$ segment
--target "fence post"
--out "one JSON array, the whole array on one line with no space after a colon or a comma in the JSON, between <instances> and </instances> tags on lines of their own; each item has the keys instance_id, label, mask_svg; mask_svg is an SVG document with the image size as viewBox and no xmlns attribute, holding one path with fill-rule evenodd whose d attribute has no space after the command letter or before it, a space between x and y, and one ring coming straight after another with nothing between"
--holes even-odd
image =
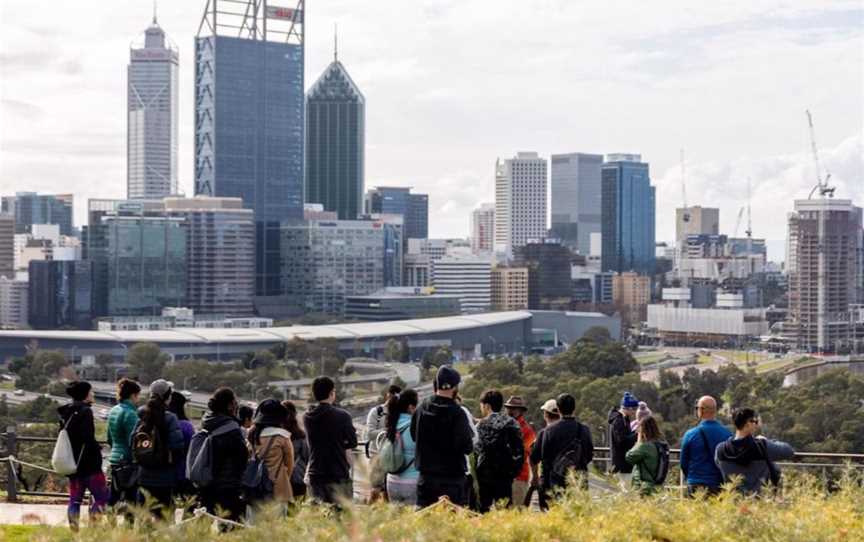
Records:
<instances>
[{"instance_id":1,"label":"fence post","mask_svg":"<svg viewBox=\"0 0 864 542\"><path fill-rule=\"evenodd\" d=\"M11 461L7 461L7 502L13 503L17 501L17 489L15 467ZM11 425L7 427L5 436L7 456L17 456L17 438L15 425Z\"/></svg>"}]
</instances>

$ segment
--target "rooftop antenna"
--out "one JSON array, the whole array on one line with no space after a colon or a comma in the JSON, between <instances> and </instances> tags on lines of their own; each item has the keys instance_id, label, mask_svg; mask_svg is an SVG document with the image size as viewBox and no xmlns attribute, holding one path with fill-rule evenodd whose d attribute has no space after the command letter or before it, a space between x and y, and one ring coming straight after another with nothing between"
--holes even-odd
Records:
<instances>
[{"instance_id":1,"label":"rooftop antenna","mask_svg":"<svg viewBox=\"0 0 864 542\"><path fill-rule=\"evenodd\" d=\"M157 22L157 0L153 0L153 24L155 25L159 24Z\"/></svg>"},{"instance_id":2,"label":"rooftop antenna","mask_svg":"<svg viewBox=\"0 0 864 542\"><path fill-rule=\"evenodd\" d=\"M334 62L338 62L338 23L334 23Z\"/></svg>"}]
</instances>

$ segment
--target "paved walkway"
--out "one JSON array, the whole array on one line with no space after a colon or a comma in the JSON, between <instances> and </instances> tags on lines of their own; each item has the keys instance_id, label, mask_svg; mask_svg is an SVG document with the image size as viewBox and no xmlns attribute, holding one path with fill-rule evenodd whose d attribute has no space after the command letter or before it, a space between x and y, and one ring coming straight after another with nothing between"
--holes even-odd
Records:
<instances>
[{"instance_id":1,"label":"paved walkway","mask_svg":"<svg viewBox=\"0 0 864 542\"><path fill-rule=\"evenodd\" d=\"M67 526L66 505L32 504L4 503L0 503L0 524L42 524L56 526ZM88 514L85 506L82 510L82 524L86 524Z\"/></svg>"}]
</instances>

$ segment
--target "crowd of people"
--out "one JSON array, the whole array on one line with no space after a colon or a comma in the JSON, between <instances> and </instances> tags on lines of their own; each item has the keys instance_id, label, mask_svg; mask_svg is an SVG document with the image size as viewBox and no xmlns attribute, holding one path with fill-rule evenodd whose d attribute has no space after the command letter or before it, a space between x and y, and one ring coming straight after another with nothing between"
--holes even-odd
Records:
<instances>
[{"instance_id":1,"label":"crowd of people","mask_svg":"<svg viewBox=\"0 0 864 542\"><path fill-rule=\"evenodd\" d=\"M266 398L254 409L241 404L231 388L221 388L211 394L198 431L186 415L186 398L162 378L150 383L146 404L138 407L143 387L126 377L117 383L117 402L108 414L108 479L105 475L91 407L94 399L90 383L77 381L66 387L72 402L59 408L59 428L67 433L77 469L69 477L69 524L77 530L85 490L91 493L91 515L98 515L109 507L134 522L133 507L146 506L154 519L171 519L179 505L186 513L196 506L234 522L247 521L261 503L277 502L287 511L304 497L339 508L353 499L352 452L359 444L351 414L337 406L334 380L322 375L312 382L313 405L306 409L301 425L295 403ZM437 370L431 397L421 400L416 391L390 386L385 402L369 411L364 437L377 452L370 479L373 498L423 508L443 499L485 513L494 505L529 506L536 492L541 509L547 509L568 485L588 489L588 466L595 459L591 429L575 418L576 400L565 392L541 405L544 427L537 432L525 418L528 408L520 396L505 398L499 390L488 390L481 394L479 419L463 406L459 395L460 373L445 365ZM766 485L777 485L781 474L775 462L794 456L791 446L759 436L759 416L750 408L733 412L734 435L716 420L717 402L707 395L696 404L697 425L686 432L681 442L680 465L690 496L715 496L732 479L740 492L758 495ZM664 485L669 468L669 451L658 422L646 404L627 391L608 417L609 468L624 489L649 496Z\"/></svg>"}]
</instances>

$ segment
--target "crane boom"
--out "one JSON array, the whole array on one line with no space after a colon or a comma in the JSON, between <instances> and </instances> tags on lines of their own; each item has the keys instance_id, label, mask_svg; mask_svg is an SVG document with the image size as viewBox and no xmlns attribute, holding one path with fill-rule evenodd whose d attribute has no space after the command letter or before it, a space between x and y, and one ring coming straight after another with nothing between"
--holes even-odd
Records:
<instances>
[{"instance_id":1,"label":"crane boom","mask_svg":"<svg viewBox=\"0 0 864 542\"><path fill-rule=\"evenodd\" d=\"M690 218L689 207L688 209L686 190L685 160L684 149L680 149L680 154L681 180L682 199L683 207L683 218L682 216L684 222L689 222Z\"/></svg>"},{"instance_id":2,"label":"crane boom","mask_svg":"<svg viewBox=\"0 0 864 542\"><path fill-rule=\"evenodd\" d=\"M819 157L815 134L815 129L811 113L809 109L805 111L808 121L811 149L816 169L817 184L811 191L810 198L817 189L821 197L829 196L833 198L834 192L834 188L827 185L831 175L826 168L824 181L822 177L822 166Z\"/></svg>"},{"instance_id":3,"label":"crane boom","mask_svg":"<svg viewBox=\"0 0 864 542\"><path fill-rule=\"evenodd\" d=\"M737 235L739 230L745 207L742 206L739 210L736 221L735 227L733 231L733 238L737 238Z\"/></svg>"}]
</instances>

